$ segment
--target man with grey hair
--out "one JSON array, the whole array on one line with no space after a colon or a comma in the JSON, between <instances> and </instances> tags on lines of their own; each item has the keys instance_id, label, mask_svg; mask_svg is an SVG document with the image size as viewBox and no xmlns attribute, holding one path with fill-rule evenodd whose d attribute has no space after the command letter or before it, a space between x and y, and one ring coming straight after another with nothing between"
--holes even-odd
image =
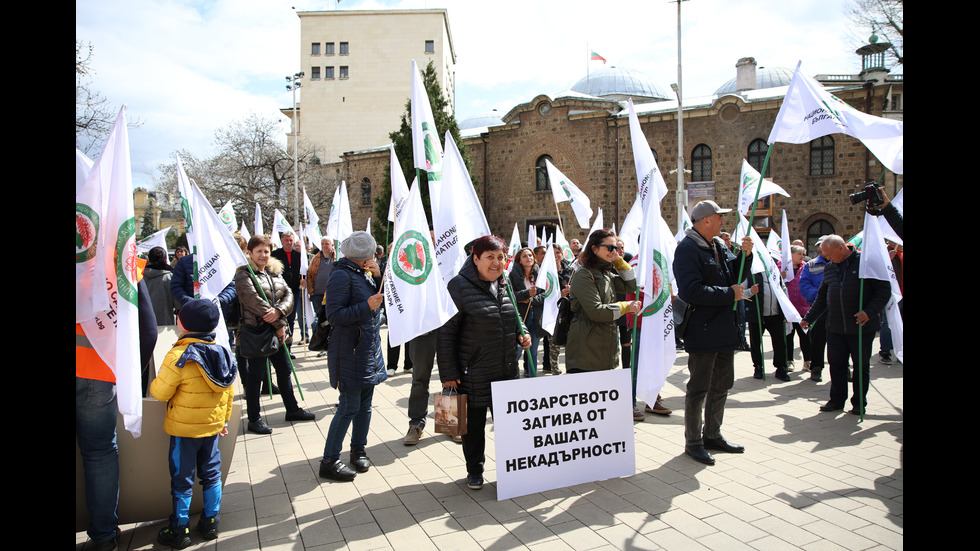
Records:
<instances>
[{"instance_id":1,"label":"man with grey hair","mask_svg":"<svg viewBox=\"0 0 980 551\"><path fill-rule=\"evenodd\" d=\"M685 453L701 463L713 465L715 461L708 449L732 453L744 453L744 447L727 441L720 433L728 391L734 384L734 352L741 347L736 303L757 292L758 284L747 291L739 280L740 263L744 258L746 270L751 264L752 240L745 236L738 256L730 258L720 237L723 222L722 215L732 209L722 209L714 201L704 200L695 205L690 214L693 226L685 231L685 237L676 247L673 263L679 298L688 304L688 319L683 337L689 355L688 366L690 374L685 401Z\"/></svg>"},{"instance_id":2,"label":"man with grey hair","mask_svg":"<svg viewBox=\"0 0 980 551\"><path fill-rule=\"evenodd\" d=\"M816 322L820 313L826 312L827 357L831 373L830 400L819 409L824 412L842 410L848 396L847 388L849 365L852 361L856 367L851 398L851 414L860 415L864 413L869 388L871 347L875 334L880 328L880 314L889 300L891 291L889 282L872 278L863 279L859 277L860 252L850 249L840 235L830 235L823 242L823 253L829 261L815 300L800 325L806 331Z\"/></svg>"}]
</instances>

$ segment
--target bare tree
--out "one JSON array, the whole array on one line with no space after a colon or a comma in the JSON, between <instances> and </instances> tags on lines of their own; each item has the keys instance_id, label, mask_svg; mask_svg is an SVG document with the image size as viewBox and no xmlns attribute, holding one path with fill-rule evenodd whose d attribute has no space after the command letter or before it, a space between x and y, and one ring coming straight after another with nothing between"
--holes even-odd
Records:
<instances>
[{"instance_id":1,"label":"bare tree","mask_svg":"<svg viewBox=\"0 0 980 551\"><path fill-rule=\"evenodd\" d=\"M850 19L864 31L878 35L880 39L891 44L887 54L891 66L903 66L904 50L903 36L904 24L903 0L853 0L847 5L846 12ZM858 38L863 42L867 40L867 36Z\"/></svg>"},{"instance_id":2,"label":"bare tree","mask_svg":"<svg viewBox=\"0 0 980 551\"><path fill-rule=\"evenodd\" d=\"M111 130L118 113L118 107L113 106L101 93L91 89L91 75L95 73L92 64L94 47L88 43L76 39L76 147L87 154L100 151ZM127 119L127 126L131 128L139 127L142 123L139 119Z\"/></svg>"}]
</instances>

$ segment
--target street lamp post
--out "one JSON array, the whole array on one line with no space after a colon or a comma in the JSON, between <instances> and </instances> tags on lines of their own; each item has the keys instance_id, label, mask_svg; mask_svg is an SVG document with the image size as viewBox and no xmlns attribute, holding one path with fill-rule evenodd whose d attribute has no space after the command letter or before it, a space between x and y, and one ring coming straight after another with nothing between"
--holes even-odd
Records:
<instances>
[{"instance_id":1,"label":"street lamp post","mask_svg":"<svg viewBox=\"0 0 980 551\"><path fill-rule=\"evenodd\" d=\"M298 224L300 220L298 203L298 136L297 119L296 90L302 86L301 78L306 74L301 71L285 77L288 83L286 89L292 91L292 123L293 145L294 177L294 223Z\"/></svg>"},{"instance_id":2,"label":"street lamp post","mask_svg":"<svg viewBox=\"0 0 980 551\"><path fill-rule=\"evenodd\" d=\"M678 120L678 142L677 167L676 171L677 175L677 184L676 199L678 228L680 228L683 218L686 202L686 197L684 191L684 156L683 133L682 88L681 37L681 2L687 0L676 0L677 6L677 83L670 86L675 93L678 100L677 114Z\"/></svg>"}]
</instances>

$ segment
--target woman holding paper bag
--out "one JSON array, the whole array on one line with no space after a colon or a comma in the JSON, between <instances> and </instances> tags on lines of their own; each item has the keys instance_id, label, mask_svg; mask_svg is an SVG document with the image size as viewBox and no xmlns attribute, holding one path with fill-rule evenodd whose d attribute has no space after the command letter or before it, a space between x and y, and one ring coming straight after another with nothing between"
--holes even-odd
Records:
<instances>
[{"instance_id":1,"label":"woman holding paper bag","mask_svg":"<svg viewBox=\"0 0 980 551\"><path fill-rule=\"evenodd\" d=\"M458 311L440 330L437 356L440 375L444 388L453 388L468 396L467 432L462 438L463 453L466 461L468 487L475 490L482 488L485 456L485 431L487 411L492 412L491 382L518 378L518 361L522 348L528 348L532 344L508 292L506 279L503 275L506 262L506 245L498 236L485 236L474 241L471 255L465 262L458 275L449 282L448 289Z\"/></svg>"},{"instance_id":2,"label":"woman holding paper bag","mask_svg":"<svg viewBox=\"0 0 980 551\"><path fill-rule=\"evenodd\" d=\"M614 369L618 367L619 333L616 320L625 314L639 312L643 306L640 301L619 302L616 295L635 292L635 273L619 253L616 236L611 230L603 229L592 232L579 258L582 267L575 272L570 283L570 298L573 317L569 330L566 348L566 364L568 373Z\"/></svg>"}]
</instances>

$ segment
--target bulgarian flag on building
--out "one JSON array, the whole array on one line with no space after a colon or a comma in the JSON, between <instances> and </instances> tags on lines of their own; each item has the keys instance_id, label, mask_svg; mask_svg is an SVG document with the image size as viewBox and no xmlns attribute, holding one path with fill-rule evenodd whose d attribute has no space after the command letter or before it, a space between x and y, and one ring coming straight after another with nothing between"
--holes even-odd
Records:
<instances>
[{"instance_id":1,"label":"bulgarian flag on building","mask_svg":"<svg viewBox=\"0 0 980 551\"><path fill-rule=\"evenodd\" d=\"M123 417L125 428L138 438L141 434L142 406L137 289L137 265L132 177L128 135L124 105L120 110L103 151L89 173L86 186L98 186L101 191L101 204L87 205L88 210L99 213L95 219L100 220L97 239L104 243L104 254L94 257L104 265L104 288L108 293L109 301L107 309L94 313L94 318L79 320L91 345L114 374L116 380L118 408ZM91 304L91 299L79 286L76 291L76 316L79 303ZM76 195L76 220L79 212L78 199Z\"/></svg>"},{"instance_id":2,"label":"bulgarian flag on building","mask_svg":"<svg viewBox=\"0 0 980 551\"><path fill-rule=\"evenodd\" d=\"M590 51L590 61L601 61L604 65L607 61L607 60L596 52L594 51Z\"/></svg>"}]
</instances>

